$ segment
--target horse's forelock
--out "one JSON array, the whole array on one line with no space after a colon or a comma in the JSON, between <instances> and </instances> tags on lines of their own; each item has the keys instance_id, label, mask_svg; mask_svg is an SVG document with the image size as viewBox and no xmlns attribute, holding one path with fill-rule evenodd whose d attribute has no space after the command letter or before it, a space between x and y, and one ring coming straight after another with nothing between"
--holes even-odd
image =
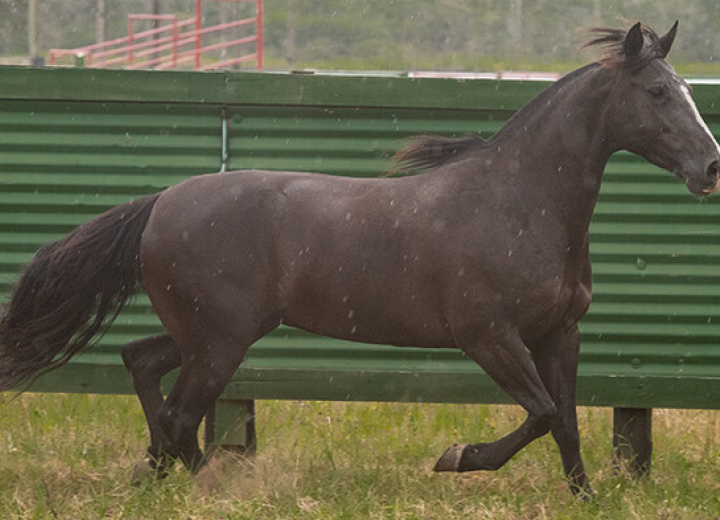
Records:
<instances>
[{"instance_id":1,"label":"horse's forelock","mask_svg":"<svg viewBox=\"0 0 720 520\"><path fill-rule=\"evenodd\" d=\"M602 28L592 28L587 31L589 39L581 48L597 48L600 54L598 61L604 66L610 68L621 68L636 72L648 65L653 59L665 56L660 44L660 39L657 33L649 27L642 24L641 28L644 39L644 44L640 52L631 57L627 56L625 52L625 40L628 32L622 29Z\"/></svg>"}]
</instances>

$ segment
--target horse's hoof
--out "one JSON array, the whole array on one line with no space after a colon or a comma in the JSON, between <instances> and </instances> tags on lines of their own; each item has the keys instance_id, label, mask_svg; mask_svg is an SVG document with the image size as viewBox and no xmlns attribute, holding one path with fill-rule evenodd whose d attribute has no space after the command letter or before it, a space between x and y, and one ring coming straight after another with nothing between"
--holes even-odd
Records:
<instances>
[{"instance_id":1,"label":"horse's hoof","mask_svg":"<svg viewBox=\"0 0 720 520\"><path fill-rule=\"evenodd\" d=\"M467 446L467 444L455 444L447 449L437 462L434 468L434 472L457 472L458 470L463 451Z\"/></svg>"},{"instance_id":2,"label":"horse's hoof","mask_svg":"<svg viewBox=\"0 0 720 520\"><path fill-rule=\"evenodd\" d=\"M131 484L137 486L157 478L157 470L151 465L149 460L146 459L141 462L136 464L131 475Z\"/></svg>"}]
</instances>

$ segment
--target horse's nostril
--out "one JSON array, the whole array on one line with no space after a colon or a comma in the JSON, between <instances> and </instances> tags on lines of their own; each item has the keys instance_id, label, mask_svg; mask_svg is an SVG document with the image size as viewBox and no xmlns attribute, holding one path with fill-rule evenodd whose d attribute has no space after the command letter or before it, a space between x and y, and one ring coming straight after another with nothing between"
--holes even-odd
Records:
<instances>
[{"instance_id":1,"label":"horse's nostril","mask_svg":"<svg viewBox=\"0 0 720 520\"><path fill-rule=\"evenodd\" d=\"M711 163L708 167L706 171L706 175L708 179L712 181L717 180L720 175L720 161L716 160Z\"/></svg>"}]
</instances>

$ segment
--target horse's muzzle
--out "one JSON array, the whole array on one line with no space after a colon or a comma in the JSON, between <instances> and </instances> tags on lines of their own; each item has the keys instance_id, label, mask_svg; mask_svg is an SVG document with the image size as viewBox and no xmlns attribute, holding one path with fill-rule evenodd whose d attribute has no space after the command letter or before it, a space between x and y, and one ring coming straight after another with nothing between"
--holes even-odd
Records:
<instances>
[{"instance_id":1,"label":"horse's muzzle","mask_svg":"<svg viewBox=\"0 0 720 520\"><path fill-rule=\"evenodd\" d=\"M684 180L689 191L694 194L700 196L707 196L720 190L720 159L716 159L709 163L705 170L694 170L698 173L692 174L690 169L681 171L678 176Z\"/></svg>"}]
</instances>

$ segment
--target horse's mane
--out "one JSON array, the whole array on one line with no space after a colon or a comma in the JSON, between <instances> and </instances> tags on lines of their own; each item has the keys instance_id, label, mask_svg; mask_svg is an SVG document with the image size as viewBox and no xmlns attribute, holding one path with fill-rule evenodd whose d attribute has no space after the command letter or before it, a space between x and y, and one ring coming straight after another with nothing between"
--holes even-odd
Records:
<instances>
[{"instance_id":1,"label":"horse's mane","mask_svg":"<svg viewBox=\"0 0 720 520\"><path fill-rule=\"evenodd\" d=\"M601 52L598 61L601 65L610 68L622 68L627 69L634 73L642 69L657 57L664 57L665 54L661 44L661 39L655 31L646 25L642 25L641 30L645 43L640 51L631 58L625 54L625 42L628 31L624 29L617 29L598 27L587 30L588 40L581 48L596 48Z\"/></svg>"},{"instance_id":2,"label":"horse's mane","mask_svg":"<svg viewBox=\"0 0 720 520\"><path fill-rule=\"evenodd\" d=\"M457 159L469 150L476 149L485 144L485 140L474 134L469 134L460 138L435 136L426 135L413 138L393 156L391 167L387 175L408 174L417 173L443 165Z\"/></svg>"},{"instance_id":3,"label":"horse's mane","mask_svg":"<svg viewBox=\"0 0 720 520\"><path fill-rule=\"evenodd\" d=\"M626 52L626 39L629 32L623 29L601 28L592 28L587 31L589 39L581 48L596 48L601 52L597 62L581 68L565 76L540 94L508 121L501 131L506 131L516 125L518 114L527 112L532 107L544 102L549 97L587 71L600 66L616 69L624 69L632 73L636 73L658 57L664 58L672 44L677 26L677 21L671 30L667 35L660 37L652 28L638 23L632 29L641 33L642 39L637 40L638 32L633 33L640 48L636 52L630 53ZM453 138L425 135L410 139L408 143L394 155L388 175L419 173L457 160L469 152L480 148L487 142L473 133L459 138Z\"/></svg>"}]
</instances>

